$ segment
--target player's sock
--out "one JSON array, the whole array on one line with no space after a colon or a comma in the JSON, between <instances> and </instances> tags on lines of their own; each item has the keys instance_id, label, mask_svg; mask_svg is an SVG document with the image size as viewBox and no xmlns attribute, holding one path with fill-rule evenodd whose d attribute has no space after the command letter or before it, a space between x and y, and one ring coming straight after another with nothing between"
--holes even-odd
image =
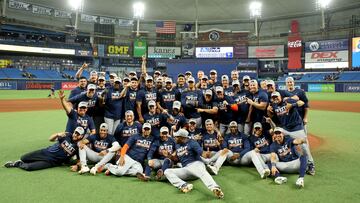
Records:
<instances>
[{"instance_id":1,"label":"player's sock","mask_svg":"<svg viewBox=\"0 0 360 203\"><path fill-rule=\"evenodd\" d=\"M145 176L148 176L149 177L151 173L151 169L150 166L146 165L145 169L144 173L145 171Z\"/></svg>"},{"instance_id":2,"label":"player's sock","mask_svg":"<svg viewBox=\"0 0 360 203\"><path fill-rule=\"evenodd\" d=\"M301 155L303 156L300 156L300 166L299 173L299 177L304 177L306 172L307 166L307 157L305 155Z\"/></svg>"},{"instance_id":3,"label":"player's sock","mask_svg":"<svg viewBox=\"0 0 360 203\"><path fill-rule=\"evenodd\" d=\"M163 170L163 172L168 168L171 166L171 160L167 159L165 159L161 169Z\"/></svg>"}]
</instances>

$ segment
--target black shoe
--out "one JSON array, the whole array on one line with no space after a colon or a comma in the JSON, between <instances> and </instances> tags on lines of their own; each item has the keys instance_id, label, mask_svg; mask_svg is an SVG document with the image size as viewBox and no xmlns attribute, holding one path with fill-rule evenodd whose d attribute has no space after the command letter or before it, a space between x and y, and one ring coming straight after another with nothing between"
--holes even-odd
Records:
<instances>
[{"instance_id":1,"label":"black shoe","mask_svg":"<svg viewBox=\"0 0 360 203\"><path fill-rule=\"evenodd\" d=\"M306 172L307 172L307 174L314 176L315 174L315 165L312 163L311 162L308 166L308 168Z\"/></svg>"},{"instance_id":2,"label":"black shoe","mask_svg":"<svg viewBox=\"0 0 360 203\"><path fill-rule=\"evenodd\" d=\"M13 162L14 161L9 161L4 164L4 167L9 168L19 167L21 163L24 163L20 160L15 161Z\"/></svg>"}]
</instances>

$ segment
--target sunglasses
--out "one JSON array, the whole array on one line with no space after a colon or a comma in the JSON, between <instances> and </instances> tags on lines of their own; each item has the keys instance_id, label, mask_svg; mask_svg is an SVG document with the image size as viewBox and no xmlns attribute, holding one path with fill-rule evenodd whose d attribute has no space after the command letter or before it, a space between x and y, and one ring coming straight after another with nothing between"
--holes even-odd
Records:
<instances>
[{"instance_id":1,"label":"sunglasses","mask_svg":"<svg viewBox=\"0 0 360 203\"><path fill-rule=\"evenodd\" d=\"M188 83L195 83L192 81L188 81Z\"/></svg>"},{"instance_id":2,"label":"sunglasses","mask_svg":"<svg viewBox=\"0 0 360 203\"><path fill-rule=\"evenodd\" d=\"M165 131L166 132L162 132L161 134L166 135L169 133Z\"/></svg>"},{"instance_id":3,"label":"sunglasses","mask_svg":"<svg viewBox=\"0 0 360 203\"><path fill-rule=\"evenodd\" d=\"M88 108L86 107L79 107L79 108L84 110Z\"/></svg>"},{"instance_id":4,"label":"sunglasses","mask_svg":"<svg viewBox=\"0 0 360 203\"><path fill-rule=\"evenodd\" d=\"M193 125L197 124L195 122L190 122L189 124Z\"/></svg>"},{"instance_id":5,"label":"sunglasses","mask_svg":"<svg viewBox=\"0 0 360 203\"><path fill-rule=\"evenodd\" d=\"M276 131L273 133L277 134L281 134L281 132L280 131Z\"/></svg>"},{"instance_id":6,"label":"sunglasses","mask_svg":"<svg viewBox=\"0 0 360 203\"><path fill-rule=\"evenodd\" d=\"M218 91L215 93L219 94L223 92L222 91Z\"/></svg>"}]
</instances>

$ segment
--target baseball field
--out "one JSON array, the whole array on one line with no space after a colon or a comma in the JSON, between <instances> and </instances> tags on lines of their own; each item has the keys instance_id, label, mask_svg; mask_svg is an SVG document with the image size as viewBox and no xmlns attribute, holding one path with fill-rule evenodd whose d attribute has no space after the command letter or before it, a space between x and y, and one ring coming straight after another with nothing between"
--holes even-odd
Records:
<instances>
[{"instance_id":1,"label":"baseball field","mask_svg":"<svg viewBox=\"0 0 360 203\"><path fill-rule=\"evenodd\" d=\"M18 169L8 169L2 166L7 160L16 160L25 153L49 146L48 138L52 133L64 131L67 117L61 107L58 99L47 99L48 91L0 91L0 164L0 202L122 202L203 202L207 201L212 202L219 201L206 188L200 180L193 181L194 189L191 193L183 194L166 182L141 182L135 178L129 177L110 177L100 174L95 177L91 175L80 175L70 171L67 166L32 172L28 172ZM358 202L360 198L360 177L359 173L360 161L359 157L360 149L360 94L340 93L308 93L311 110L309 116L309 124L310 142L316 165L316 176L305 176L305 188L299 190L294 186L298 175L288 174L288 183L284 185L277 185L270 179L262 180L253 167L236 167L224 166L215 178L225 193L224 202Z\"/></svg>"}]
</instances>

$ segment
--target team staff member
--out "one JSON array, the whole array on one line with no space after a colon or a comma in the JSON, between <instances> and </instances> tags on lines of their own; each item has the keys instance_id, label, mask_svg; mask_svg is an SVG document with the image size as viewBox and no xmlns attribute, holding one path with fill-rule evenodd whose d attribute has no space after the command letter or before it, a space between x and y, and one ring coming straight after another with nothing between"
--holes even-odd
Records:
<instances>
[{"instance_id":1,"label":"team staff member","mask_svg":"<svg viewBox=\"0 0 360 203\"><path fill-rule=\"evenodd\" d=\"M104 123L104 112L105 114L104 106L101 104L97 105L96 105L94 110L92 118L93 118L96 129L96 132L99 132L99 128L102 123ZM104 76L100 76L98 79L98 82L97 87L95 92L98 98L100 98L104 97L107 91L108 91L106 87L106 81ZM102 102L104 103L103 100Z\"/></svg>"},{"instance_id":2,"label":"team staff member","mask_svg":"<svg viewBox=\"0 0 360 203\"><path fill-rule=\"evenodd\" d=\"M178 101L174 101L173 106L171 113L169 113L165 115L166 121L163 122L165 123L160 125L165 126L166 126L170 129L171 133L172 131L176 131L181 128L184 128L186 124L186 119L182 113L180 113L181 107L181 103Z\"/></svg>"},{"instance_id":3,"label":"team staff member","mask_svg":"<svg viewBox=\"0 0 360 203\"><path fill-rule=\"evenodd\" d=\"M221 80L222 86L224 90L224 95L225 95L232 98L234 95L233 91L233 87L231 87L229 81L229 77L226 75L222 75Z\"/></svg>"},{"instance_id":4,"label":"team staff member","mask_svg":"<svg viewBox=\"0 0 360 203\"><path fill-rule=\"evenodd\" d=\"M152 145L150 150L147 156L148 163L146 165L144 173L140 173L136 176L141 180L146 181L150 180L150 176L152 169L157 170L155 179L160 180L163 176L165 171L173 165L173 161L172 160L175 155L174 153L175 149L175 141L169 134L169 130L167 127L163 126L160 130L160 139L155 140L155 141Z\"/></svg>"},{"instance_id":5,"label":"team staff member","mask_svg":"<svg viewBox=\"0 0 360 203\"><path fill-rule=\"evenodd\" d=\"M160 112L164 113L171 112L173 104L174 101L178 101L181 99L181 95L179 91L179 90L173 87L172 79L170 78L166 78L165 81L165 88L159 91L159 96L157 101L157 105L160 110Z\"/></svg>"},{"instance_id":6,"label":"team staff member","mask_svg":"<svg viewBox=\"0 0 360 203\"><path fill-rule=\"evenodd\" d=\"M203 152L199 144L195 141L188 138L188 133L185 129L181 129L174 134L176 144L175 148L176 150L176 154L183 168L171 168L167 169L164 173L166 177L172 185L180 189L181 192L186 193L190 192L193 188L193 185L185 182L184 180L192 179L196 178L200 178L203 183L214 193L217 198L224 198L224 195L218 184L217 184L211 176L206 170L205 166L200 157Z\"/></svg>"},{"instance_id":7,"label":"team staff member","mask_svg":"<svg viewBox=\"0 0 360 203\"><path fill-rule=\"evenodd\" d=\"M125 113L125 121L120 124L119 124L114 133L114 136L121 146L123 146L131 136L142 133L141 132L141 125L138 121L134 121L134 115L133 111L129 110L126 112Z\"/></svg>"},{"instance_id":8,"label":"team staff member","mask_svg":"<svg viewBox=\"0 0 360 203\"><path fill-rule=\"evenodd\" d=\"M195 127L197 126L196 123L196 119L190 119L189 121L188 130L189 134L189 138L194 140L198 142L201 146L202 133L202 129Z\"/></svg>"},{"instance_id":9,"label":"team staff member","mask_svg":"<svg viewBox=\"0 0 360 203\"><path fill-rule=\"evenodd\" d=\"M87 88L86 89L87 85L87 81L86 77L83 77L83 76L79 78L78 85L76 88L72 89L70 93L69 98L71 98L84 92L86 92Z\"/></svg>"},{"instance_id":10,"label":"team staff member","mask_svg":"<svg viewBox=\"0 0 360 203\"><path fill-rule=\"evenodd\" d=\"M77 110L72 109L70 104L69 103L65 101L65 97L64 92L65 91L61 90L59 92L59 97L62 105L68 117L68 119L65 132L73 132L76 128L77 127L82 127L85 131L85 135L89 129L91 135L96 133L95 126L93 120L90 116L86 114L87 112L87 102L80 102L77 108Z\"/></svg>"},{"instance_id":11,"label":"team staff member","mask_svg":"<svg viewBox=\"0 0 360 203\"><path fill-rule=\"evenodd\" d=\"M108 163L103 168L107 170L104 174L110 175L110 173L117 176L121 176L126 175L135 176L139 173L143 173L143 165L146 158L155 139L151 135L151 126L149 123L145 123L142 127L142 133L130 137L126 143L121 149L120 157L115 166Z\"/></svg>"},{"instance_id":12,"label":"team staff member","mask_svg":"<svg viewBox=\"0 0 360 203\"><path fill-rule=\"evenodd\" d=\"M209 86L210 88L218 86L221 86L221 82L217 81L217 71L215 69L211 69L213 70L210 70L210 80L207 82L209 82Z\"/></svg>"},{"instance_id":13,"label":"team staff member","mask_svg":"<svg viewBox=\"0 0 360 203\"><path fill-rule=\"evenodd\" d=\"M144 89L139 90L138 94L137 95L136 104L137 104L136 108L139 118L140 119L138 119L140 123L144 123L144 120L143 115L147 113L148 111L148 102L152 100L156 102L158 95L158 93L156 89L153 84L153 80L152 76L148 75L147 75L145 79L146 82L145 87Z\"/></svg>"},{"instance_id":14,"label":"team staff member","mask_svg":"<svg viewBox=\"0 0 360 203\"><path fill-rule=\"evenodd\" d=\"M48 139L52 142L56 141L56 143L51 146L47 148L31 152L24 155L18 160L14 162L10 161L3 165L7 168L14 168L12 167L20 168L27 171L31 171L44 169L54 167L60 166L64 163L68 162L72 156L77 155L78 149L77 142L84 138L84 129L80 127L77 127L72 134L67 132L61 133L55 133Z\"/></svg>"},{"instance_id":15,"label":"team staff member","mask_svg":"<svg viewBox=\"0 0 360 203\"><path fill-rule=\"evenodd\" d=\"M106 95L105 96L105 107L104 105L105 110L104 119L107 124L109 128L108 130L109 134L113 135L115 131L115 130L120 123L123 115L123 97L121 97L121 82L120 78L115 78L113 87L110 87Z\"/></svg>"},{"instance_id":16,"label":"team staff member","mask_svg":"<svg viewBox=\"0 0 360 203\"><path fill-rule=\"evenodd\" d=\"M305 173L307 166L307 159L306 155L302 152L302 148L297 145L305 144L306 140L302 138L297 138L295 139L288 136L284 136L282 129L278 127L274 129L274 133L273 137L274 141L270 146L271 158L271 172L275 179L275 183L282 184L287 182L287 178L280 175L280 171L287 173L299 173L299 177L296 182L296 186L300 188L304 187L304 179Z\"/></svg>"},{"instance_id":17,"label":"team staff member","mask_svg":"<svg viewBox=\"0 0 360 203\"><path fill-rule=\"evenodd\" d=\"M78 174L83 174L89 172L95 175L99 167L104 165L109 162L120 148L119 144L112 135L108 134L109 127L106 123L102 123L98 134L92 135L84 139L79 142L79 154L81 169ZM89 160L97 164L90 170L87 164L87 160ZM88 145L92 147L88 147Z\"/></svg>"},{"instance_id":18,"label":"team staff member","mask_svg":"<svg viewBox=\"0 0 360 203\"><path fill-rule=\"evenodd\" d=\"M182 93L181 98L181 102L183 109L184 114L186 118L187 119L188 119L192 118L197 119L197 124L201 126L201 115L195 109L203 105L203 96L200 90L197 90L195 86L195 80L193 77L189 77L188 82L188 88Z\"/></svg>"}]
</instances>

